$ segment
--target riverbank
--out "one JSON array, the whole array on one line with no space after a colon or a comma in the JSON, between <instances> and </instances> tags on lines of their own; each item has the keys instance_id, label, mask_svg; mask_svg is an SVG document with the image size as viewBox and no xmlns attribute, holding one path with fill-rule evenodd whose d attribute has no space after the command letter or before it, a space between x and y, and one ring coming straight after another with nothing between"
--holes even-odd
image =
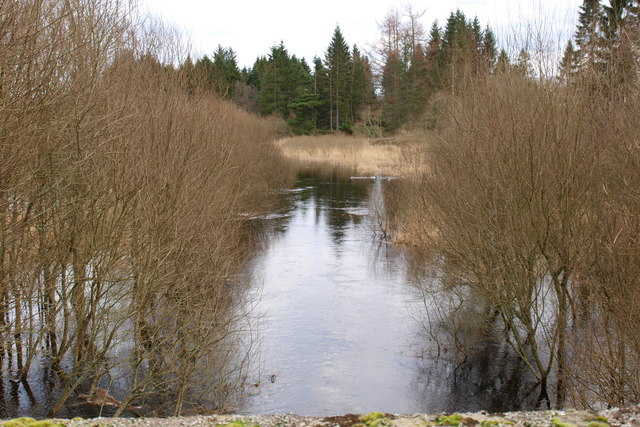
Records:
<instances>
[{"instance_id":1,"label":"riverbank","mask_svg":"<svg viewBox=\"0 0 640 427\"><path fill-rule=\"evenodd\" d=\"M190 426L268 427L301 426L341 426L375 427L394 426L406 427L421 426L479 426L483 427L516 426L540 427L544 426L563 427L579 427L636 426L640 425L640 405L621 409L616 408L598 412L569 410L557 411L509 412L501 414L491 414L484 412L448 414L427 414L404 415L373 413L362 415L349 414L340 416L324 417L307 417L290 414L249 416L227 415L157 418L105 418L66 420L56 419L41 421L37 424L19 423L15 420L3 421L0 426L19 426L23 425L85 427L103 427Z\"/></svg>"},{"instance_id":2,"label":"riverbank","mask_svg":"<svg viewBox=\"0 0 640 427\"><path fill-rule=\"evenodd\" d=\"M358 174L366 175L405 176L410 173L409 164L406 159L406 151L415 143L409 138L396 137L375 139L339 134L332 135L288 137L280 140L276 144L286 158L295 162L321 164L348 168L356 170Z\"/></svg>"}]
</instances>

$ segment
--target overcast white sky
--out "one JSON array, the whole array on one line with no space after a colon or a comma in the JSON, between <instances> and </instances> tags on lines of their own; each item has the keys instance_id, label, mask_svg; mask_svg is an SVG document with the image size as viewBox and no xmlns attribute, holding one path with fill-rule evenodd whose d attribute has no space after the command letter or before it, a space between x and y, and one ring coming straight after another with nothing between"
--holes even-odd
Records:
<instances>
[{"instance_id":1,"label":"overcast white sky","mask_svg":"<svg viewBox=\"0 0 640 427\"><path fill-rule=\"evenodd\" d=\"M310 64L314 56L323 57L337 23L350 46L356 44L365 52L379 37L378 25L389 10L411 4L414 10L425 10L422 22L427 32L435 18L442 25L451 11L457 8L462 10L468 18L479 17L483 27L488 23L498 34L498 41L505 43L508 34L520 31L528 24L544 27L548 37L564 44L566 37L572 33L576 22L578 7L583 0L400 0L317 0L313 1L293 0L141 0L142 6L188 36L196 56L212 53L219 44L225 47L232 47L237 54L239 67L251 67L257 56L267 55L271 46L283 41L290 54L306 58Z\"/></svg>"}]
</instances>

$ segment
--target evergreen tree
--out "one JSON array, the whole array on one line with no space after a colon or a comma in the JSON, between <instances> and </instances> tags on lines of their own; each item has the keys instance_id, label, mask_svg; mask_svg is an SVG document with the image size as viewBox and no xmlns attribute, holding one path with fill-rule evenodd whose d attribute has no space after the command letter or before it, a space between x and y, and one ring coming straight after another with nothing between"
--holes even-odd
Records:
<instances>
[{"instance_id":1,"label":"evergreen tree","mask_svg":"<svg viewBox=\"0 0 640 427\"><path fill-rule=\"evenodd\" d=\"M584 0L579 9L578 27L575 36L577 51L578 68L582 69L594 69L597 61L597 55L602 19L602 8L599 0Z\"/></svg>"},{"instance_id":2,"label":"evergreen tree","mask_svg":"<svg viewBox=\"0 0 640 427\"><path fill-rule=\"evenodd\" d=\"M227 98L234 98L234 90L237 82L241 81L241 76L237 64L235 52L230 48L223 48L220 44L214 54L213 66L215 77L214 76L215 91L221 96Z\"/></svg>"},{"instance_id":3,"label":"evergreen tree","mask_svg":"<svg viewBox=\"0 0 640 427\"><path fill-rule=\"evenodd\" d=\"M610 6L603 5L602 26L603 33L605 40L611 43L619 38L620 31L623 26L624 20L626 13L632 5L632 0L609 0Z\"/></svg>"},{"instance_id":4,"label":"evergreen tree","mask_svg":"<svg viewBox=\"0 0 640 427\"><path fill-rule=\"evenodd\" d=\"M193 94L196 88L195 76L194 69L195 71L195 66L190 55L188 55L184 63L179 66L179 71L182 77L184 86L189 94Z\"/></svg>"},{"instance_id":5,"label":"evergreen tree","mask_svg":"<svg viewBox=\"0 0 640 427\"><path fill-rule=\"evenodd\" d=\"M215 82L216 78L215 68L213 62L209 57L205 55L196 62L193 68L192 80L194 85L199 88L210 91L214 91L216 86Z\"/></svg>"},{"instance_id":6,"label":"evergreen tree","mask_svg":"<svg viewBox=\"0 0 640 427\"><path fill-rule=\"evenodd\" d=\"M426 50L419 43L414 50L410 65L404 82L402 102L406 105L407 116L417 117L422 113L427 100L433 89L430 83L429 67Z\"/></svg>"},{"instance_id":7,"label":"evergreen tree","mask_svg":"<svg viewBox=\"0 0 640 427\"><path fill-rule=\"evenodd\" d=\"M442 46L442 35L440 27L438 25L437 21L434 21L431 28L429 36L429 41L426 50L427 73L430 86L430 89L434 90L442 88L442 78L441 73L443 69L442 62L443 56L440 54Z\"/></svg>"},{"instance_id":8,"label":"evergreen tree","mask_svg":"<svg viewBox=\"0 0 640 427\"><path fill-rule=\"evenodd\" d=\"M309 68L304 60L299 60L295 55L290 56L282 41L280 44L272 47L268 58L263 58L256 61L253 71L258 77L260 111L264 115L278 113L285 119L295 119L296 113L292 106L305 111L306 106L302 105L306 102L313 103L308 94L313 94L313 82Z\"/></svg>"},{"instance_id":9,"label":"evergreen tree","mask_svg":"<svg viewBox=\"0 0 640 427\"><path fill-rule=\"evenodd\" d=\"M297 86L295 95L289 106L292 113L291 118L288 122L295 134L312 134L317 128L316 113L319 107L326 103L319 97L318 93L314 93L310 87L306 86Z\"/></svg>"},{"instance_id":10,"label":"evergreen tree","mask_svg":"<svg viewBox=\"0 0 640 427\"><path fill-rule=\"evenodd\" d=\"M495 35L489 26L487 26L483 33L483 37L481 49L482 55L485 65L487 71L492 72L495 65L497 56L497 44L496 40Z\"/></svg>"},{"instance_id":11,"label":"evergreen tree","mask_svg":"<svg viewBox=\"0 0 640 427\"><path fill-rule=\"evenodd\" d=\"M348 119L352 124L361 119L359 115L364 107L373 103L375 95L373 88L371 67L367 57L361 53L357 46L353 46L352 65L350 85L349 108L349 115Z\"/></svg>"},{"instance_id":12,"label":"evergreen tree","mask_svg":"<svg viewBox=\"0 0 640 427\"><path fill-rule=\"evenodd\" d=\"M314 71L313 78L314 92L323 103L314 110L314 121L316 129L330 129L331 117L331 112L329 108L329 100L330 96L329 83L329 75L322 59L317 56L314 60Z\"/></svg>"},{"instance_id":13,"label":"evergreen tree","mask_svg":"<svg viewBox=\"0 0 640 427\"><path fill-rule=\"evenodd\" d=\"M530 55L523 47L519 52L514 69L516 71L524 76L531 76L532 72L531 65Z\"/></svg>"},{"instance_id":14,"label":"evergreen tree","mask_svg":"<svg viewBox=\"0 0 640 427\"><path fill-rule=\"evenodd\" d=\"M440 73L445 86L451 89L451 91L461 90L474 67L474 62L477 56L476 30L472 22L467 22L466 18L463 12L458 9L455 13L451 13L447 21L444 32L439 64L441 68Z\"/></svg>"},{"instance_id":15,"label":"evergreen tree","mask_svg":"<svg viewBox=\"0 0 640 427\"><path fill-rule=\"evenodd\" d=\"M385 127L390 131L395 131L406 118L407 106L403 94L403 78L405 74L405 68L400 53L391 51L384 65L382 76L382 88L384 99L384 104L383 109L385 120Z\"/></svg>"},{"instance_id":16,"label":"evergreen tree","mask_svg":"<svg viewBox=\"0 0 640 427\"><path fill-rule=\"evenodd\" d=\"M340 30L339 26L336 26L332 39L325 55L325 64L328 72L329 80L329 103L331 119L330 126L332 130L339 130L341 120L348 116L349 96L349 82L350 78L349 74L352 67L352 60L349 48Z\"/></svg>"},{"instance_id":17,"label":"evergreen tree","mask_svg":"<svg viewBox=\"0 0 640 427\"><path fill-rule=\"evenodd\" d=\"M578 63L577 51L574 47L573 42L569 40L564 51L562 59L559 65L560 67L560 73L559 77L562 82L567 83L573 78L577 71Z\"/></svg>"},{"instance_id":18,"label":"evergreen tree","mask_svg":"<svg viewBox=\"0 0 640 427\"><path fill-rule=\"evenodd\" d=\"M503 49L505 48L501 49L497 59L496 67L496 71L500 73L504 73L510 70L511 66L509 57L505 49Z\"/></svg>"}]
</instances>

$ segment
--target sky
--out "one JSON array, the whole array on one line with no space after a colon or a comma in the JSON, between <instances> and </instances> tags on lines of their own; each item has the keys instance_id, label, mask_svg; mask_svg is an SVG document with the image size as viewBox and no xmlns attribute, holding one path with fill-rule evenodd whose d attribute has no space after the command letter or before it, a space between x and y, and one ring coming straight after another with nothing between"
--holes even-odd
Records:
<instances>
[{"instance_id":1,"label":"sky","mask_svg":"<svg viewBox=\"0 0 640 427\"><path fill-rule=\"evenodd\" d=\"M469 19L478 16L483 27L489 24L496 33L501 44L512 46L526 39L531 42L532 31L526 31L532 26L545 29L543 38L553 40L554 46L549 49L559 51L574 30L577 19L577 12L582 0L424 0L420 2L407 0L317 0L313 1L293 0L140 0L142 8L152 16L158 17L187 37L195 57L212 54L218 45L234 48L239 66L250 68L258 56L266 56L273 45L283 42L289 53L305 58L310 65L315 56L323 57L337 24L350 45L356 44L367 53L380 37L379 24L387 13L394 8L402 11L404 6L410 5L414 11L425 11L421 21L427 32L435 18L443 26L450 12L460 8Z\"/></svg>"}]
</instances>

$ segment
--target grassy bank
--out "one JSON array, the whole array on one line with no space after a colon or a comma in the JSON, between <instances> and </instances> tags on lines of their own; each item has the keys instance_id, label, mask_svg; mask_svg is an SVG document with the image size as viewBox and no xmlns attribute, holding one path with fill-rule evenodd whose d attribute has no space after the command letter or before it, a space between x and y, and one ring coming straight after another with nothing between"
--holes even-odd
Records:
<instances>
[{"instance_id":1,"label":"grassy bank","mask_svg":"<svg viewBox=\"0 0 640 427\"><path fill-rule=\"evenodd\" d=\"M410 145L409 139L404 138L374 139L336 134L337 135L291 137L280 140L276 144L286 158L295 162L306 163L325 164L355 169L360 175L377 175L400 176L406 175L411 171L403 160L405 151Z\"/></svg>"}]
</instances>

